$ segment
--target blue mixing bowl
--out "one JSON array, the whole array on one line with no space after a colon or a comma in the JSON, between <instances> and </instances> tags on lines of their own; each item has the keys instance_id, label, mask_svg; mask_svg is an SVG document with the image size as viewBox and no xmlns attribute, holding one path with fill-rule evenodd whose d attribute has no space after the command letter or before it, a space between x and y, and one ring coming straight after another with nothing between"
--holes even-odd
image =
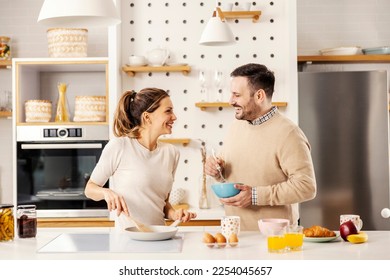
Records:
<instances>
[{"instance_id":1,"label":"blue mixing bowl","mask_svg":"<svg viewBox=\"0 0 390 280\"><path fill-rule=\"evenodd\" d=\"M231 197L236 195L241 191L233 186L238 183L216 183L212 185L211 186L211 187L215 194L220 198L226 198Z\"/></svg>"}]
</instances>

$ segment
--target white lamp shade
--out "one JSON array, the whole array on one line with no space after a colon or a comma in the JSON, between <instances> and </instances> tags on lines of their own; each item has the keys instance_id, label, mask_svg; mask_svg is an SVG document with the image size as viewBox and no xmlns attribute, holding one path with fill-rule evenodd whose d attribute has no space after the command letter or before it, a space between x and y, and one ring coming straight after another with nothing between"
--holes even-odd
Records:
<instances>
[{"instance_id":1,"label":"white lamp shade","mask_svg":"<svg viewBox=\"0 0 390 280\"><path fill-rule=\"evenodd\" d=\"M220 17L211 17L206 26L202 34L200 39L199 44L209 46L216 46L231 45L235 43L235 39L233 34L229 26L226 22L221 20Z\"/></svg>"},{"instance_id":2,"label":"white lamp shade","mask_svg":"<svg viewBox=\"0 0 390 280\"><path fill-rule=\"evenodd\" d=\"M112 0L45 0L43 4L38 18L38 22L51 27L82 27L105 26L115 25L121 22L115 6Z\"/></svg>"}]
</instances>

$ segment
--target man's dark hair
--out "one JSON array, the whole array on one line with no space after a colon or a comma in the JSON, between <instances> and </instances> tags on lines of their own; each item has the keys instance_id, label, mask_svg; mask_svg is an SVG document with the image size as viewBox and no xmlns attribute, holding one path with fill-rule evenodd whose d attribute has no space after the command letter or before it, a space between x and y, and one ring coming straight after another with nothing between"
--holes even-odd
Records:
<instances>
[{"instance_id":1,"label":"man's dark hair","mask_svg":"<svg viewBox=\"0 0 390 280\"><path fill-rule=\"evenodd\" d=\"M230 75L232 77L246 77L248 80L248 85L251 90L251 97L260 89L264 90L268 98L272 98L273 93L274 91L275 77L273 72L269 70L266 66L261 64L250 63L241 66L232 71Z\"/></svg>"}]
</instances>

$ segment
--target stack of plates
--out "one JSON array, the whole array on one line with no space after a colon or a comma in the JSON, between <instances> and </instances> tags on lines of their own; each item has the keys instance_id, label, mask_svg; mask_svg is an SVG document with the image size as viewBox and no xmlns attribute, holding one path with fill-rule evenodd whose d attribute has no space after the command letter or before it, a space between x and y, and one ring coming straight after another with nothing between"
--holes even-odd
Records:
<instances>
[{"instance_id":1,"label":"stack of plates","mask_svg":"<svg viewBox=\"0 0 390 280\"><path fill-rule=\"evenodd\" d=\"M390 54L390 47L386 46L382 47L368 48L362 49L363 54L368 54L366 55L375 54Z\"/></svg>"}]
</instances>

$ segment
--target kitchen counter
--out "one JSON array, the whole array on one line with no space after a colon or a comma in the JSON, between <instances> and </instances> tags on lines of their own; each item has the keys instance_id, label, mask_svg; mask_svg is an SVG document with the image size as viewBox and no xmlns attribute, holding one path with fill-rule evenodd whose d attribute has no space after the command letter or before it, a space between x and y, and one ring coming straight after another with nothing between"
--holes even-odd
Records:
<instances>
[{"instance_id":1,"label":"kitchen counter","mask_svg":"<svg viewBox=\"0 0 390 280\"><path fill-rule=\"evenodd\" d=\"M180 227L177 236L182 238L182 245L178 252L158 252L134 253L114 251L108 247L98 252L85 251L81 252L76 251L66 253L60 249L56 252L46 253L39 252L44 247L60 236L65 234L79 234L112 236L118 233L112 228L39 228L37 238L25 239L20 239L16 237L14 241L0 243L0 259L17 260L100 260L127 260L131 259L142 260L154 259L167 260L201 260L216 259L239 260L340 260L390 260L390 231L366 231L369 237L368 242L360 244L345 243L340 237L336 241L325 243L314 243L304 242L303 251L276 254L267 252L266 238L256 231L241 232L239 236L240 241L238 247L214 248L209 248L201 242L204 230L213 234L218 231L219 227L188 227ZM95 243L92 247L102 245ZM147 241L136 241L145 242L151 244Z\"/></svg>"}]
</instances>

